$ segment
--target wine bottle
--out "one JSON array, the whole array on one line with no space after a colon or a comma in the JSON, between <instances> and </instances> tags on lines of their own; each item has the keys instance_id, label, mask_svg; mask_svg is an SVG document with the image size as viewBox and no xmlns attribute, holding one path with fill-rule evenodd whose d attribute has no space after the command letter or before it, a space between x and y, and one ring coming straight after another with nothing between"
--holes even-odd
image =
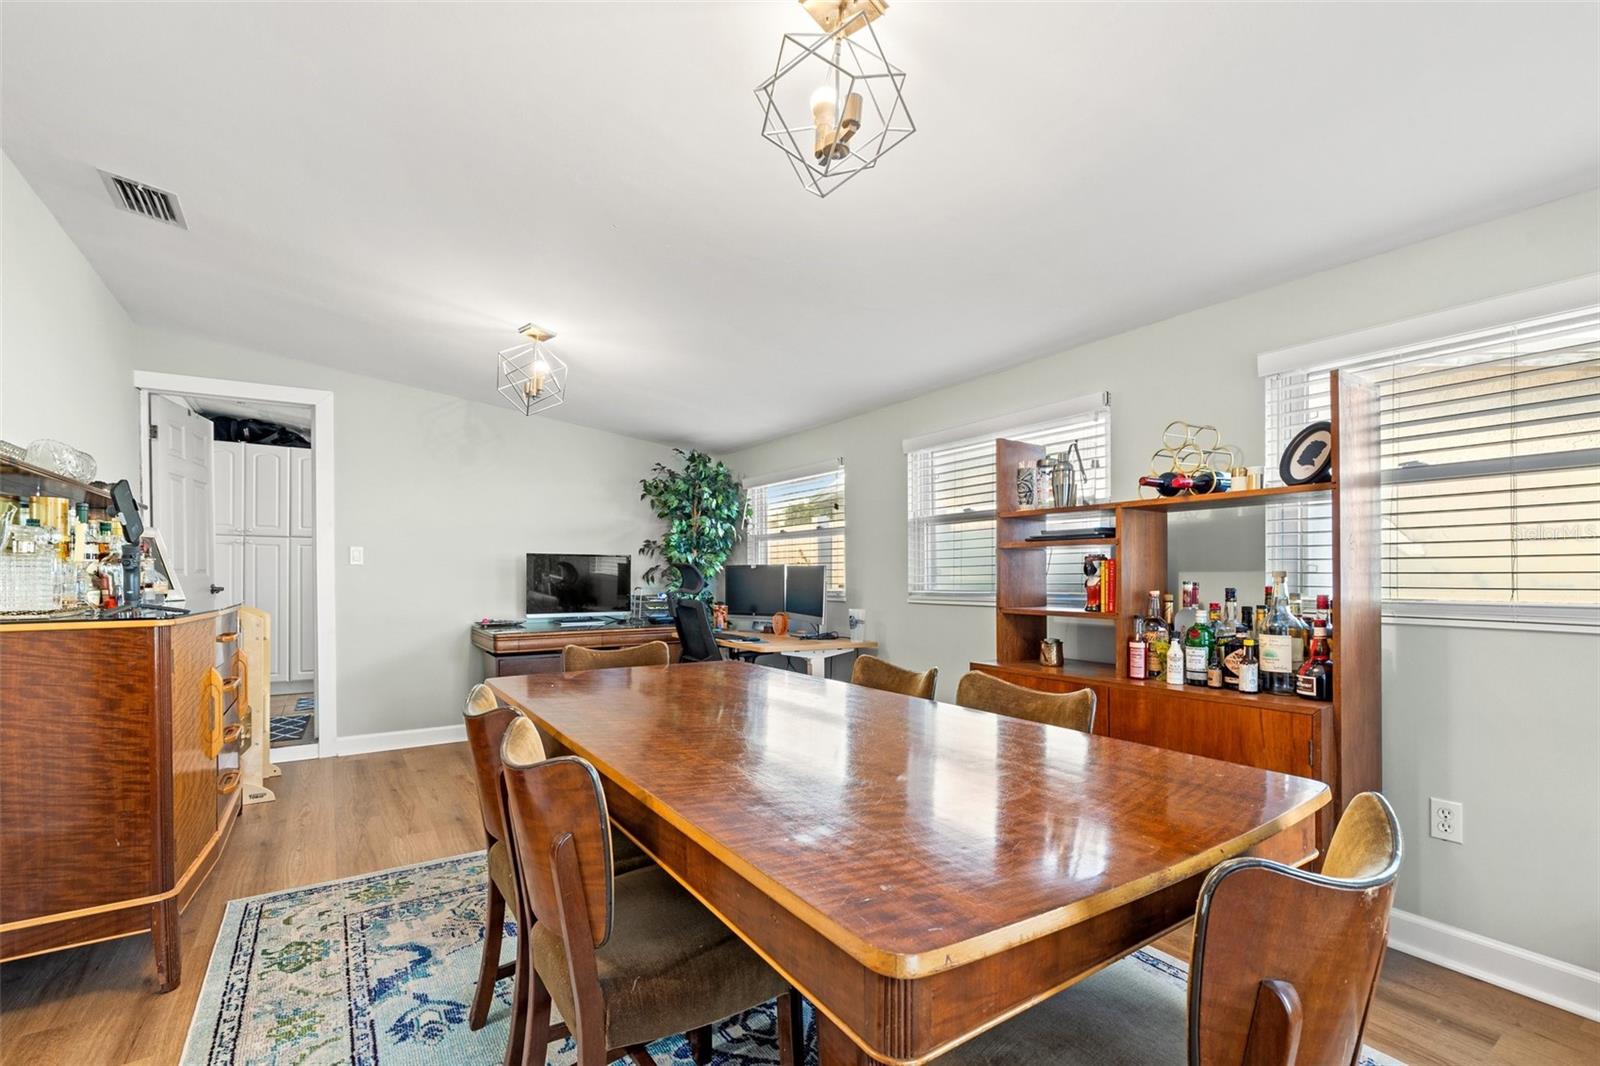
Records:
<instances>
[{"instance_id":1,"label":"wine bottle","mask_svg":"<svg viewBox=\"0 0 1600 1066\"><path fill-rule=\"evenodd\" d=\"M1173 497L1185 494L1200 495L1228 491L1231 486L1231 479L1228 474L1207 470L1201 470L1192 475L1171 471L1157 475L1147 475L1139 478L1139 485L1154 488L1161 497Z\"/></svg>"}]
</instances>

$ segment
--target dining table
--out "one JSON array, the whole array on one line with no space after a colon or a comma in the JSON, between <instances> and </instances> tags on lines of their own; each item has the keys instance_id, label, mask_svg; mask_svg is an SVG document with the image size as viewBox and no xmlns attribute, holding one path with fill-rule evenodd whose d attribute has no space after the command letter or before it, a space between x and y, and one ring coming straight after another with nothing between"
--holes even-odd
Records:
<instances>
[{"instance_id":1,"label":"dining table","mask_svg":"<svg viewBox=\"0 0 1600 1066\"><path fill-rule=\"evenodd\" d=\"M489 684L505 703L535 722L551 753L582 756L600 773L611 821L787 980L815 1009L820 1064L923 1064L1149 943L1191 918L1206 873L1230 858L1251 854L1298 865L1315 861L1315 815L1331 795L1321 782L748 663L725 661L491 678Z\"/></svg>"}]
</instances>

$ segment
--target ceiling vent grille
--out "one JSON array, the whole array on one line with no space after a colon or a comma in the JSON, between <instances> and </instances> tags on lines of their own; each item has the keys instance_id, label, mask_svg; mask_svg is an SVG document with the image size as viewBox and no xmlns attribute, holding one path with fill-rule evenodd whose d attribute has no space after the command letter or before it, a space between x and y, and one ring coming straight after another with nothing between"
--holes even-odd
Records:
<instances>
[{"instance_id":1,"label":"ceiling vent grille","mask_svg":"<svg viewBox=\"0 0 1600 1066\"><path fill-rule=\"evenodd\" d=\"M186 229L187 225L177 197L173 194L133 180L100 171L101 176L115 205L120 209L160 222Z\"/></svg>"}]
</instances>

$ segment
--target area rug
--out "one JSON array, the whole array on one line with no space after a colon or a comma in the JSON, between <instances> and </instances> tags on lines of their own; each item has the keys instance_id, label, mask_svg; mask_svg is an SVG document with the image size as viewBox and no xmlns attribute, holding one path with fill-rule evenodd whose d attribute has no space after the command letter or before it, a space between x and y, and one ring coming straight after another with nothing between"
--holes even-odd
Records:
<instances>
[{"instance_id":1,"label":"area rug","mask_svg":"<svg viewBox=\"0 0 1600 1066\"><path fill-rule=\"evenodd\" d=\"M295 714L275 717L270 720L270 742L280 742L298 741L304 737L312 719L311 714Z\"/></svg>"},{"instance_id":2,"label":"area rug","mask_svg":"<svg viewBox=\"0 0 1600 1066\"><path fill-rule=\"evenodd\" d=\"M501 981L487 1026L473 1033L467 1023L483 938L485 856L482 852L229 902L181 1057L181 1066L318 1066L349 1063L358 1066L492 1066L500 1061L507 1037L511 981ZM746 1066L778 1062L774 1004L768 1004L721 1023L714 1032L715 1064ZM1184 984L1187 974L1182 962L1148 948L1133 955L1148 981ZM649 1047L659 1064L693 1062L685 1040L671 1036ZM548 1066L569 1066L577 1060L571 1038L550 1046ZM1399 1066L1397 1061L1364 1048L1361 1066ZM815 1025L807 1007L808 1063L815 1063ZM516 925L509 922L505 958L509 959Z\"/></svg>"}]
</instances>

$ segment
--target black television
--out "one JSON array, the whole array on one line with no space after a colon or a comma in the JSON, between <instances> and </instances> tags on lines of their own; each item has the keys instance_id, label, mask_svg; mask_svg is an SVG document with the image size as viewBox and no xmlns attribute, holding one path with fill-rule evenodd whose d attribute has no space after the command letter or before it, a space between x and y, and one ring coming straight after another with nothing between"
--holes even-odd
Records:
<instances>
[{"instance_id":1,"label":"black television","mask_svg":"<svg viewBox=\"0 0 1600 1066\"><path fill-rule=\"evenodd\" d=\"M533 616L627 613L630 609L631 557L626 555L605 555L528 553L526 570L526 614Z\"/></svg>"}]
</instances>

